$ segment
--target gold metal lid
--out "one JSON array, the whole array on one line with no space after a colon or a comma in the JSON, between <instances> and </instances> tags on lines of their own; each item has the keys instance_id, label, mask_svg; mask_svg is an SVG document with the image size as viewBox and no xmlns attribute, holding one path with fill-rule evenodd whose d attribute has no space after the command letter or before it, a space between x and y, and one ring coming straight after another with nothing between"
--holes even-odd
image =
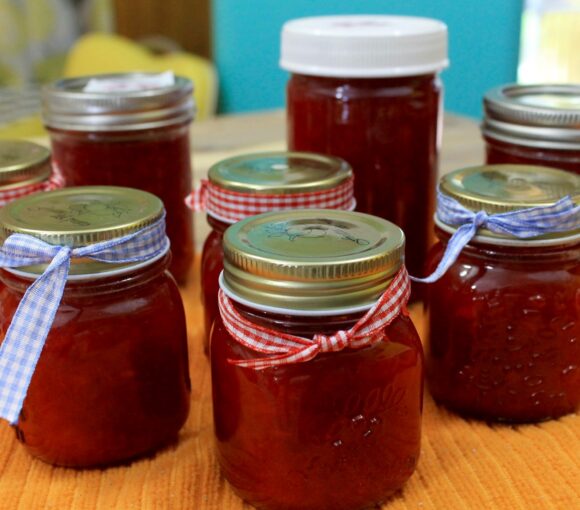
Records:
<instances>
[{"instance_id":1,"label":"gold metal lid","mask_svg":"<svg viewBox=\"0 0 580 510\"><path fill-rule=\"evenodd\" d=\"M540 206L551 205L566 196L570 195L576 204L580 203L580 176L569 172L548 167L504 164L506 165L489 165L465 168L450 173L442 177L439 191L453 198L472 211L484 211L489 214L493 214ZM562 237L571 235L576 232L564 232L550 235L550 237ZM481 231L486 235L502 237L485 230ZM534 239L546 239L546 235Z\"/></svg>"},{"instance_id":2,"label":"gold metal lid","mask_svg":"<svg viewBox=\"0 0 580 510\"><path fill-rule=\"evenodd\" d=\"M229 158L221 161L211 167L208 174L209 180L215 185L228 190L247 193L290 194L315 191L334 188L353 176L351 166L343 159L306 152L290 152L278 151L250 154Z\"/></svg>"},{"instance_id":3,"label":"gold metal lid","mask_svg":"<svg viewBox=\"0 0 580 510\"><path fill-rule=\"evenodd\" d=\"M0 243L4 242L7 237L15 233L27 234L54 245L68 246L76 248L125 236L153 223L163 215L163 203L155 195L142 191L130 188L106 186L86 186L69 188L32 195L17 200L0 209ZM122 266L102 263L86 259L74 260L71 269L71 274L90 274L107 271ZM43 272L44 265L18 269L36 274Z\"/></svg>"},{"instance_id":4,"label":"gold metal lid","mask_svg":"<svg viewBox=\"0 0 580 510\"><path fill-rule=\"evenodd\" d=\"M275 309L303 311L322 311L369 307L377 300L403 262L405 239L401 229L386 220L366 214L346 211L313 209L266 213L243 220L228 228L224 236L224 261L223 286L235 299Z\"/></svg>"},{"instance_id":5,"label":"gold metal lid","mask_svg":"<svg viewBox=\"0 0 580 510\"><path fill-rule=\"evenodd\" d=\"M0 189L5 190L14 187L18 187L43 181L49 178L51 173L50 158L50 151L45 147L31 142L18 140L0 140Z\"/></svg>"}]
</instances>

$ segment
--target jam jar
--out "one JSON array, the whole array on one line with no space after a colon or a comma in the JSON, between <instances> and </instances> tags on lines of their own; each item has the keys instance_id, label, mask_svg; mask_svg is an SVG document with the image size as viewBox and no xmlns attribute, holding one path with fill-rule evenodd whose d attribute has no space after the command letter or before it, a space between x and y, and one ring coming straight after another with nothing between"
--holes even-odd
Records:
<instances>
[{"instance_id":1,"label":"jam jar","mask_svg":"<svg viewBox=\"0 0 580 510\"><path fill-rule=\"evenodd\" d=\"M238 156L220 161L209 169L206 201L207 221L213 229L204 244L201 268L202 301L204 306L205 328L204 348L207 353L210 329L218 312L218 278L223 268L222 241L223 233L230 224L249 216L273 210L320 207L324 208L350 210L354 209L352 170L346 162L340 159L311 153L289 152L266 152Z\"/></svg>"},{"instance_id":2,"label":"jam jar","mask_svg":"<svg viewBox=\"0 0 580 510\"><path fill-rule=\"evenodd\" d=\"M16 199L39 191L43 191L57 186L56 182L53 182L50 160L50 152L47 148L31 142L18 140L0 140L0 207Z\"/></svg>"},{"instance_id":3,"label":"jam jar","mask_svg":"<svg viewBox=\"0 0 580 510\"><path fill-rule=\"evenodd\" d=\"M54 164L65 180L66 186L101 185L127 186L150 192L162 199L167 213L167 232L172 244L171 272L178 282L183 283L186 279L193 257L193 218L183 199L191 192L192 184L189 128L193 115L192 82L179 76L161 82L156 74L132 73L66 79L47 86L43 92L43 118L50 135Z\"/></svg>"},{"instance_id":4,"label":"jam jar","mask_svg":"<svg viewBox=\"0 0 580 510\"><path fill-rule=\"evenodd\" d=\"M441 279L427 286L428 340L427 373L429 388L436 401L461 414L491 421L534 422L558 417L576 410L580 407L580 230L575 230L543 235L526 240L494 233L483 227L466 246ZM544 167L513 165L492 165L456 171L442 178L440 192L453 198L469 210L491 214L553 204L566 195L571 195L577 205L580 199L580 177L572 173ZM438 241L430 255L432 268L440 260L452 234L457 228L436 219Z\"/></svg>"},{"instance_id":5,"label":"jam jar","mask_svg":"<svg viewBox=\"0 0 580 510\"><path fill-rule=\"evenodd\" d=\"M486 142L486 163L491 164L521 164L547 166L567 170L580 174L580 84L522 85L510 84L493 89L484 96L485 115L482 126L482 132Z\"/></svg>"},{"instance_id":6,"label":"jam jar","mask_svg":"<svg viewBox=\"0 0 580 510\"><path fill-rule=\"evenodd\" d=\"M415 469L420 450L423 374L422 346L414 326L404 309L411 287L402 288L404 236L400 229L386 220L355 212L324 210L292 211L256 215L229 227L224 236L224 270L220 279L220 315L213 327L210 346L214 420L219 462L224 476L242 498L259 509L350 510L366 508L383 501L402 487ZM259 342L243 343L234 333L240 321L259 331ZM362 324L374 323L382 313L385 299L397 301L390 312L392 321L379 324L371 334ZM280 344L306 347L328 345L312 355L280 348ZM363 343L356 345L350 335L358 326ZM336 341L347 338L346 344L329 346L333 334ZM231 309L225 314L224 299ZM258 346L270 339L269 347Z\"/></svg>"},{"instance_id":7,"label":"jam jar","mask_svg":"<svg viewBox=\"0 0 580 510\"><path fill-rule=\"evenodd\" d=\"M167 268L169 263L169 243L163 231L163 203L152 194L133 189L114 187L78 187L38 194L15 201L0 210L0 236L4 250L12 234L25 233L51 245L66 246L75 249L107 241L118 242L123 236L138 235L152 225L161 225L163 242L157 251L137 262L109 263L86 257L72 259L63 294L39 357L19 415L15 424L16 436L33 456L52 464L79 468L102 467L122 463L153 452L175 441L188 415L190 388L185 317L179 290ZM48 262L43 264L0 269L0 338L7 343L7 331L25 292L47 268Z\"/></svg>"},{"instance_id":8,"label":"jam jar","mask_svg":"<svg viewBox=\"0 0 580 510\"><path fill-rule=\"evenodd\" d=\"M437 73L447 66L447 26L434 19L397 16L364 16L331 16L299 19L286 22L282 32L281 67L292 73L287 86L288 149L312 151L341 157L351 164L355 175L355 194L359 211L375 215L393 222L402 228L407 238L406 264L412 275L423 271L428 248L432 245L433 216L442 120L442 84Z\"/></svg>"}]
</instances>

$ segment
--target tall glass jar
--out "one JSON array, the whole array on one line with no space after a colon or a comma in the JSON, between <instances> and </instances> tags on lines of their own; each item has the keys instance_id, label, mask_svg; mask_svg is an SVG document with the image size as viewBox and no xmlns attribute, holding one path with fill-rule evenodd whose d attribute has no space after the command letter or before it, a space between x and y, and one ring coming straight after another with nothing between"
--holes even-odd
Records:
<instances>
[{"instance_id":1,"label":"tall glass jar","mask_svg":"<svg viewBox=\"0 0 580 510\"><path fill-rule=\"evenodd\" d=\"M402 487L414 470L420 451L423 363L421 343L412 322L403 311L410 287L400 288L404 242L402 231L387 221L364 214L340 211L317 210L270 213L243 220L227 230L224 239L225 260L220 303L225 297L238 315L265 334L299 336L301 347L332 342L319 337L339 332L349 339L350 329L365 317L368 323L377 320L377 312L367 313L385 292L399 301L392 309L392 321L379 327L371 336L362 333L364 344L348 341L343 345L319 351L306 360L292 350L290 362L271 363L283 350L269 349L271 355L241 342L231 331L231 320L217 319L212 330L211 355L214 418L219 460L224 476L243 499L260 509L341 510L366 508L383 501ZM267 363L259 368L238 365L242 363Z\"/></svg>"},{"instance_id":2,"label":"tall glass jar","mask_svg":"<svg viewBox=\"0 0 580 510\"><path fill-rule=\"evenodd\" d=\"M74 467L101 467L121 463L153 452L175 441L188 415L190 388L185 317L180 295L174 280L167 270L170 258L166 239L165 246L148 259L132 263L107 263L88 258L73 259L63 295L34 371L15 429L18 438L32 455L52 464ZM9 235L25 232L50 244L70 246L73 250L97 242L119 239L161 220L163 212L162 202L151 194L125 188L101 187L81 187L34 195L11 203L0 212L0 235L3 245ZM47 268L47 264L0 269L0 336L3 340L26 291Z\"/></svg>"},{"instance_id":3,"label":"tall glass jar","mask_svg":"<svg viewBox=\"0 0 580 510\"><path fill-rule=\"evenodd\" d=\"M548 166L571 171L580 174L580 85L569 84L547 85L520 85L510 84L493 89L484 96L485 117L481 128L486 142L486 163L491 164L519 164Z\"/></svg>"},{"instance_id":4,"label":"tall glass jar","mask_svg":"<svg viewBox=\"0 0 580 510\"><path fill-rule=\"evenodd\" d=\"M167 214L167 232L172 244L172 258L170 270L178 282L184 282L193 259L193 219L183 200L191 192L192 184L189 128L193 115L192 83L184 78L176 77L168 83L158 84L155 74L133 73L76 78L59 81L45 88L43 94L43 118L50 135L54 164L64 178L67 186L100 185L126 186L151 192L163 200Z\"/></svg>"},{"instance_id":5,"label":"tall glass jar","mask_svg":"<svg viewBox=\"0 0 580 510\"><path fill-rule=\"evenodd\" d=\"M0 208L18 198L40 191L47 190L52 187L51 176L50 151L44 147L31 142L18 140L0 140Z\"/></svg>"},{"instance_id":6,"label":"tall glass jar","mask_svg":"<svg viewBox=\"0 0 580 510\"><path fill-rule=\"evenodd\" d=\"M534 422L557 417L580 409L580 303L577 296L580 286L580 230L568 231L524 240L483 230L462 251L458 258L441 279L429 285L427 290L428 340L427 372L430 391L436 401L459 413L487 420L515 422ZM493 165L460 170L443 177L440 190L472 211L483 210L489 214L551 204L566 195L572 195L578 205L580 198L580 177L571 173L543 167L507 165ZM441 258L451 236L458 229L437 219L436 233L440 241L431 251L431 269Z\"/></svg>"},{"instance_id":7,"label":"tall glass jar","mask_svg":"<svg viewBox=\"0 0 580 510\"><path fill-rule=\"evenodd\" d=\"M204 244L201 268L202 301L204 306L205 328L204 348L207 353L211 326L218 314L218 278L223 268L222 239L225 228L239 220L263 212L285 209L324 207L331 209L353 210L355 206L353 194L352 170L344 160L312 153L288 152L267 152L239 156L223 160L210 167L208 175L207 221L213 229Z\"/></svg>"},{"instance_id":8,"label":"tall glass jar","mask_svg":"<svg viewBox=\"0 0 580 510\"><path fill-rule=\"evenodd\" d=\"M406 264L412 274L423 271L427 251L432 242L432 222L442 122L442 84L437 73L447 66L447 28L442 22L431 19L395 16L329 16L293 20L284 25L282 33L281 67L292 73L287 88L288 145L290 150L307 150L341 157L351 164L356 178L355 189L358 210L384 218L400 226L407 235Z\"/></svg>"}]
</instances>

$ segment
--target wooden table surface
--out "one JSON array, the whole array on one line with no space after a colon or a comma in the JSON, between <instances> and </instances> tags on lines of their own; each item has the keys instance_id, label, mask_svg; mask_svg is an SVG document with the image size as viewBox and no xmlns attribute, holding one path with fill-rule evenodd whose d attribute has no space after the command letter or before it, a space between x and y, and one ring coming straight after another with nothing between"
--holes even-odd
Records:
<instances>
[{"instance_id":1,"label":"wooden table surface","mask_svg":"<svg viewBox=\"0 0 580 510\"><path fill-rule=\"evenodd\" d=\"M187 312L192 391L190 416L180 435L178 443L150 458L117 468L81 471L52 467L31 458L17 442L10 427L3 422L0 426L0 510L69 509L90 510L97 509L238 510L251 508L238 499L220 476L213 449L209 367L201 347L202 320L195 266L192 270L191 282L181 290ZM392 510L420 510L475 509L521 510L580 509L580 416L574 415L542 424L514 427L493 425L461 419L436 406L426 394L422 454L417 471L402 491L382 507ZM212 163L224 157L245 152L284 148L284 124L282 112L222 118L195 125L193 132L196 179L200 178ZM483 150L476 122L449 115L445 121L441 168L442 172L482 162ZM199 248L207 231L203 215L198 215L196 237ZM423 327L422 309L416 307L410 311L421 334Z\"/></svg>"}]
</instances>

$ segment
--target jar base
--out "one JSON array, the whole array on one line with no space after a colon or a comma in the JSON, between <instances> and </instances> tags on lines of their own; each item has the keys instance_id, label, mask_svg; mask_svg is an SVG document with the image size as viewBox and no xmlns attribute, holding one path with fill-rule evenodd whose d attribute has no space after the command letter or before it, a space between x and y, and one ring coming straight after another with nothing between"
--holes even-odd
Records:
<instances>
[{"instance_id":1,"label":"jar base","mask_svg":"<svg viewBox=\"0 0 580 510\"><path fill-rule=\"evenodd\" d=\"M230 484L228 484L235 494L245 502L258 510L327 510L331 507L334 510L373 510L382 508L382 506L402 491L402 488L394 489L381 497L381 499L373 503L366 503L361 506L354 506L351 504L347 504L344 506L337 506L334 504L329 508L328 504L316 504L310 505L302 503L298 506L272 502L262 503L264 502L256 502L246 496Z\"/></svg>"},{"instance_id":2,"label":"jar base","mask_svg":"<svg viewBox=\"0 0 580 510\"><path fill-rule=\"evenodd\" d=\"M45 458L42 454L35 454L30 448L26 448L29 455L47 464L57 467L80 470L100 470L112 467L117 467L128 466L135 462L145 459L150 459L162 452L176 446L179 442L179 432L173 437L141 452L132 454L129 456L121 459L84 464L79 462L54 461L54 460Z\"/></svg>"},{"instance_id":3,"label":"jar base","mask_svg":"<svg viewBox=\"0 0 580 510\"><path fill-rule=\"evenodd\" d=\"M459 405L447 402L443 399L432 396L438 406L444 408L450 412L463 418L468 419L486 422L491 424L504 425L519 425L536 424L559 419L563 417L577 413L579 409L572 408L556 413L547 414L540 416L530 413L526 416L506 416L499 413L480 412L473 409L467 409Z\"/></svg>"}]
</instances>

